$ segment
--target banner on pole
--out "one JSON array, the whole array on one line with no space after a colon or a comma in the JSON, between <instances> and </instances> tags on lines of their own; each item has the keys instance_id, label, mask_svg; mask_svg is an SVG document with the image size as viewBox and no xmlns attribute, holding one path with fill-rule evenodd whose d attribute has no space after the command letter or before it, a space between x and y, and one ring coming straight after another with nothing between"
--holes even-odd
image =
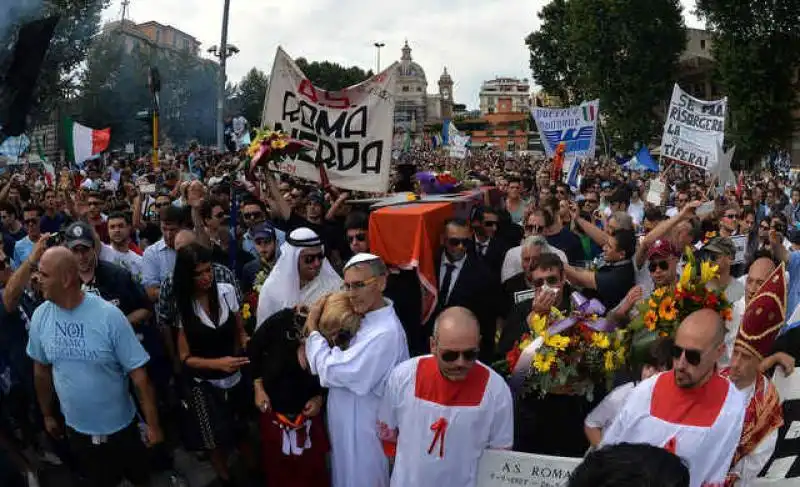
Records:
<instances>
[{"instance_id":1,"label":"banner on pole","mask_svg":"<svg viewBox=\"0 0 800 487\"><path fill-rule=\"evenodd\" d=\"M719 162L718 148L723 146L724 136L725 118L727 109L727 98L711 101L706 101L695 98L688 94L675 83L667 114L662 139L661 156L709 171L714 172Z\"/></svg>"},{"instance_id":2,"label":"banner on pole","mask_svg":"<svg viewBox=\"0 0 800 487\"><path fill-rule=\"evenodd\" d=\"M373 192L382 192L388 189L392 146L394 101L395 64L360 84L334 92L316 88L284 50L279 47L272 70L262 123L284 131L292 138L312 144L312 149L300 154L294 159L287 159L278 164L278 170L317 183L320 178L319 164L324 164L330 183L337 187L350 190Z\"/></svg>"},{"instance_id":3,"label":"banner on pole","mask_svg":"<svg viewBox=\"0 0 800 487\"><path fill-rule=\"evenodd\" d=\"M557 146L561 141L565 143L565 157L574 156L581 158L593 158L595 154L597 129L597 120L599 113L599 100L584 102L578 106L566 108L549 108L537 107L532 109L532 115L537 126L546 155L551 158L555 156Z\"/></svg>"}]
</instances>

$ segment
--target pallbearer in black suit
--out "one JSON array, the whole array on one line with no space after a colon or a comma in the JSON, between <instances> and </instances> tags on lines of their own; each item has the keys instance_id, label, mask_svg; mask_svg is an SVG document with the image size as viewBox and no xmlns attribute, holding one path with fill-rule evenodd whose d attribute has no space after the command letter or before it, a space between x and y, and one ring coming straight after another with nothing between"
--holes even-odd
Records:
<instances>
[{"instance_id":1,"label":"pallbearer in black suit","mask_svg":"<svg viewBox=\"0 0 800 487\"><path fill-rule=\"evenodd\" d=\"M488 268L499 285L500 273L505 255L510 246L498 234L500 223L500 217L497 210L490 208L479 208L472 217L471 225L474 233L474 243L475 253Z\"/></svg>"},{"instance_id":2,"label":"pallbearer in black suit","mask_svg":"<svg viewBox=\"0 0 800 487\"><path fill-rule=\"evenodd\" d=\"M438 289L437 310L429 323L428 330L432 330L432 323L441 311L451 306L461 306L470 310L478 317L481 333L481 341L480 360L488 364L493 356L494 340L502 307L502 295L499 285L495 283L490 270L475 253L472 229L465 220L453 219L446 222L442 240L442 249L436 262Z\"/></svg>"}]
</instances>

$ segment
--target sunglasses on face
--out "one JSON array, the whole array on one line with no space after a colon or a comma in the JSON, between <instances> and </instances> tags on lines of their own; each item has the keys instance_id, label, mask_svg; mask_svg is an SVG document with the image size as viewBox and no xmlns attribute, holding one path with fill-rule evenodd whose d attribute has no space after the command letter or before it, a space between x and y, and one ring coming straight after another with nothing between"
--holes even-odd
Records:
<instances>
[{"instance_id":1,"label":"sunglasses on face","mask_svg":"<svg viewBox=\"0 0 800 487\"><path fill-rule=\"evenodd\" d=\"M98 201L89 201L88 204L88 206L101 206L102 203Z\"/></svg>"},{"instance_id":2,"label":"sunglasses on face","mask_svg":"<svg viewBox=\"0 0 800 487\"><path fill-rule=\"evenodd\" d=\"M22 221L27 225L31 225L36 224L40 221L38 218L33 218L31 219L26 219Z\"/></svg>"},{"instance_id":3,"label":"sunglasses on face","mask_svg":"<svg viewBox=\"0 0 800 487\"><path fill-rule=\"evenodd\" d=\"M365 288L377 280L377 275L368 279L361 281L356 281L348 283L346 282L342 284L341 289L344 291L355 291L360 290Z\"/></svg>"},{"instance_id":4,"label":"sunglasses on face","mask_svg":"<svg viewBox=\"0 0 800 487\"><path fill-rule=\"evenodd\" d=\"M448 363L455 362L460 357L462 357L464 361L471 362L475 361L477 358L479 353L478 349L470 349L472 350L457 351L449 350L441 351L440 356L443 361Z\"/></svg>"},{"instance_id":5,"label":"sunglasses on face","mask_svg":"<svg viewBox=\"0 0 800 487\"><path fill-rule=\"evenodd\" d=\"M470 242L470 238L449 238L448 237L447 242L449 246L454 247L462 246L466 248Z\"/></svg>"},{"instance_id":6,"label":"sunglasses on face","mask_svg":"<svg viewBox=\"0 0 800 487\"><path fill-rule=\"evenodd\" d=\"M554 286L559 285L560 281L559 277L555 276L549 276L545 278L541 278L533 280L533 285L536 289L542 287L545 283L549 286Z\"/></svg>"},{"instance_id":7,"label":"sunglasses on face","mask_svg":"<svg viewBox=\"0 0 800 487\"><path fill-rule=\"evenodd\" d=\"M656 271L656 269L660 269L664 271L668 270L669 266L669 263L665 260L661 260L659 261L652 261L649 263L648 268L651 273Z\"/></svg>"},{"instance_id":8,"label":"sunglasses on face","mask_svg":"<svg viewBox=\"0 0 800 487\"><path fill-rule=\"evenodd\" d=\"M598 204L598 201L596 200L590 199L586 199L588 200L584 200L584 204L587 205L594 205Z\"/></svg>"},{"instance_id":9,"label":"sunglasses on face","mask_svg":"<svg viewBox=\"0 0 800 487\"><path fill-rule=\"evenodd\" d=\"M673 344L671 351L672 358L675 360L679 360L684 355L686 360L690 365L695 366L699 365L705 352L697 350L683 348L675 344Z\"/></svg>"},{"instance_id":10,"label":"sunglasses on face","mask_svg":"<svg viewBox=\"0 0 800 487\"><path fill-rule=\"evenodd\" d=\"M220 212L213 214L213 218L218 219L222 219L226 216L225 212L220 211Z\"/></svg>"},{"instance_id":11,"label":"sunglasses on face","mask_svg":"<svg viewBox=\"0 0 800 487\"><path fill-rule=\"evenodd\" d=\"M495 227L499 224L497 223L499 222L490 220L491 221L485 221L483 222L483 226L488 227Z\"/></svg>"},{"instance_id":12,"label":"sunglasses on face","mask_svg":"<svg viewBox=\"0 0 800 487\"><path fill-rule=\"evenodd\" d=\"M163 202L161 203L155 203L155 205L153 205L157 208L164 208L170 206L171 203L167 202Z\"/></svg>"},{"instance_id":13,"label":"sunglasses on face","mask_svg":"<svg viewBox=\"0 0 800 487\"><path fill-rule=\"evenodd\" d=\"M726 212L725 217L732 219L734 219L738 218L738 215L735 213L727 213Z\"/></svg>"},{"instance_id":14,"label":"sunglasses on face","mask_svg":"<svg viewBox=\"0 0 800 487\"><path fill-rule=\"evenodd\" d=\"M364 242L366 239L366 234L362 233L358 233L352 235L347 238L351 242L356 241L360 242Z\"/></svg>"},{"instance_id":15,"label":"sunglasses on face","mask_svg":"<svg viewBox=\"0 0 800 487\"><path fill-rule=\"evenodd\" d=\"M318 253L314 254L308 254L304 256L304 263L306 264L310 264L316 261L322 262L325 258L323 253Z\"/></svg>"},{"instance_id":16,"label":"sunglasses on face","mask_svg":"<svg viewBox=\"0 0 800 487\"><path fill-rule=\"evenodd\" d=\"M250 213L243 213L242 215L245 220L257 220L263 218L263 213L259 212L254 212Z\"/></svg>"}]
</instances>

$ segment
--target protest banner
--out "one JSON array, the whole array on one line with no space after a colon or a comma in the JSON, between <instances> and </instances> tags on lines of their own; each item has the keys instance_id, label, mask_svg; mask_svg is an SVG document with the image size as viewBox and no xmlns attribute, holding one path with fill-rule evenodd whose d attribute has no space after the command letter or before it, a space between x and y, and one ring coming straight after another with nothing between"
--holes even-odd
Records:
<instances>
[{"instance_id":1,"label":"protest banner","mask_svg":"<svg viewBox=\"0 0 800 487\"><path fill-rule=\"evenodd\" d=\"M719 148L723 146L727 98L711 101L706 101L695 98L683 91L679 86L675 83L667 114L662 137L661 156L715 173L719 160Z\"/></svg>"},{"instance_id":2,"label":"protest banner","mask_svg":"<svg viewBox=\"0 0 800 487\"><path fill-rule=\"evenodd\" d=\"M597 120L599 113L599 100L593 100L574 107L564 108L549 108L537 107L532 109L532 115L536 124L547 157L554 157L559 142L565 142L565 157L593 158L595 153L597 128Z\"/></svg>"},{"instance_id":3,"label":"protest banner","mask_svg":"<svg viewBox=\"0 0 800 487\"><path fill-rule=\"evenodd\" d=\"M272 69L262 124L287 133L290 137L310 144L312 148L293 159L286 159L278 164L277 170L309 181L320 182L319 164L324 164L331 185L344 189L371 192L382 192L388 190L393 131L395 64L362 83L334 92L316 88L284 50L279 46Z\"/></svg>"},{"instance_id":4,"label":"protest banner","mask_svg":"<svg viewBox=\"0 0 800 487\"><path fill-rule=\"evenodd\" d=\"M538 487L560 487L566 485L572 472L581 462L582 458L557 457L509 451L486 450L479 461L477 487L498 487L515 486Z\"/></svg>"}]
</instances>

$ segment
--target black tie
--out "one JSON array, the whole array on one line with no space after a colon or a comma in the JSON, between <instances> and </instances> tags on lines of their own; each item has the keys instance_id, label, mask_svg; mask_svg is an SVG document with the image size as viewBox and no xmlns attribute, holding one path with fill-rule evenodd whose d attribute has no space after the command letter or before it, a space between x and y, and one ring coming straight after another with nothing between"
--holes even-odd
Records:
<instances>
[{"instance_id":1,"label":"black tie","mask_svg":"<svg viewBox=\"0 0 800 487\"><path fill-rule=\"evenodd\" d=\"M451 284L453 272L456 266L450 263L446 263L446 269L445 274L439 291L438 302L440 309L444 308L446 304Z\"/></svg>"}]
</instances>

